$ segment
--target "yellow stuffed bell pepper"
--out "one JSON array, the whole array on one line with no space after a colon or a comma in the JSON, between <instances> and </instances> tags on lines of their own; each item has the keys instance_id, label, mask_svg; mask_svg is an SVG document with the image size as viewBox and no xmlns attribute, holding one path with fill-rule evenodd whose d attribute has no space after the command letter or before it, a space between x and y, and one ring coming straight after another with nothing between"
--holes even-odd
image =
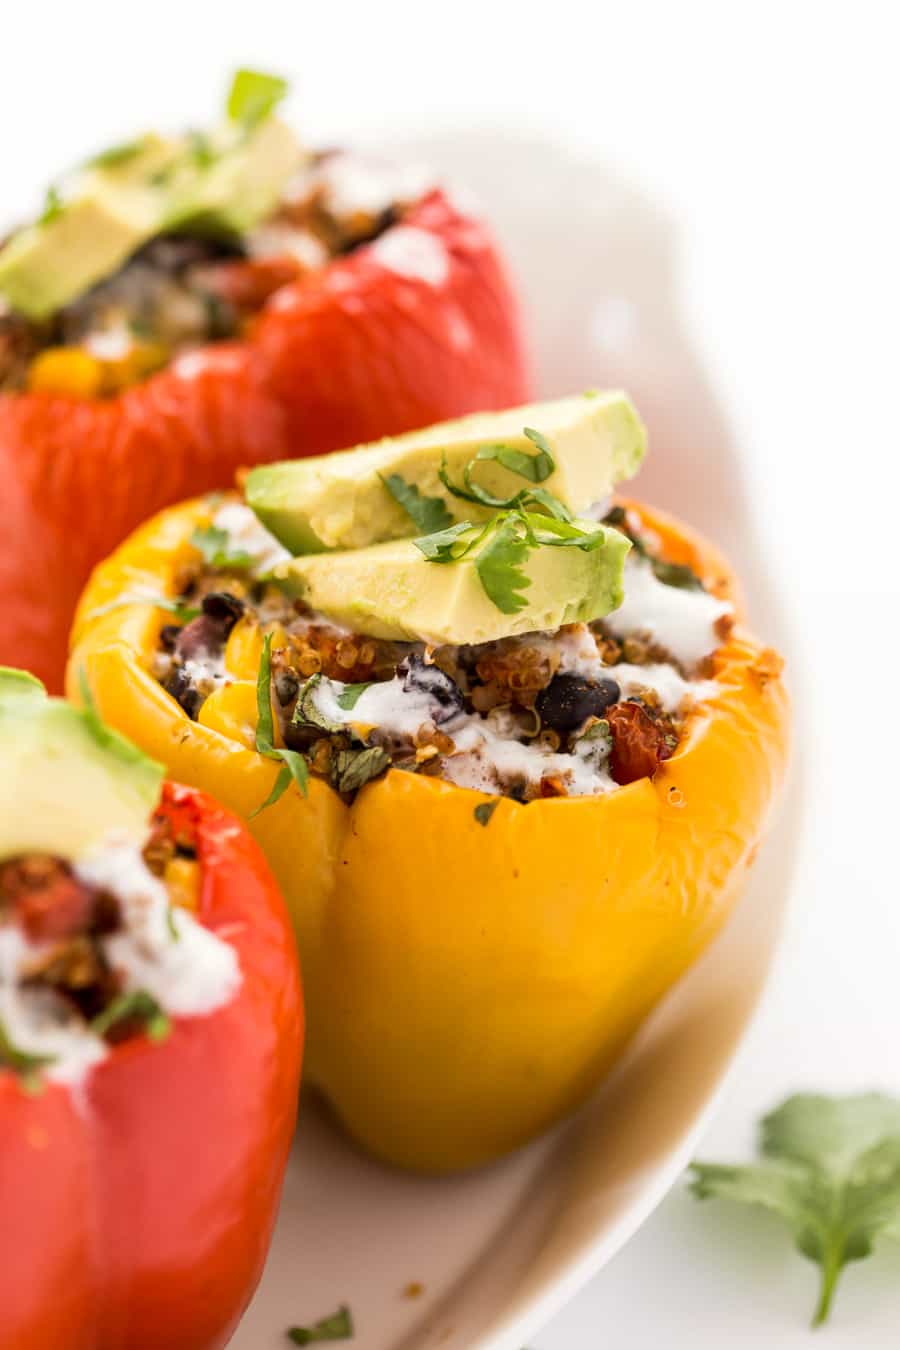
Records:
<instances>
[{"instance_id":1,"label":"yellow stuffed bell pepper","mask_svg":"<svg viewBox=\"0 0 900 1350\"><path fill-rule=\"evenodd\" d=\"M83 671L103 717L167 766L172 778L205 789L248 820L284 890L297 929L308 1008L307 1072L352 1135L383 1160L419 1169L450 1170L481 1164L520 1146L578 1106L606 1072L647 1014L720 929L740 894L786 768L788 709L778 658L739 628L719 627L722 640L703 668L707 679L680 729L674 752L662 750L654 772L597 795L561 795L558 775L544 775L528 802L461 787L443 777L391 768L348 798L312 771L305 798L293 783L274 804L258 811L278 779L280 765L256 752L256 681L266 632L274 652L288 640L283 621L248 607L230 630L224 650L224 673L197 708L184 709L154 674L162 633L173 617L155 606L196 588L197 541L217 507L200 499L156 516L96 570L76 616L68 680L73 699ZM714 594L734 597L734 580L720 555L684 527L659 513L631 505L629 519L654 540L662 559L691 568ZM617 646L619 659L647 659L626 642ZM356 647L353 660L372 655Z\"/></svg>"}]
</instances>

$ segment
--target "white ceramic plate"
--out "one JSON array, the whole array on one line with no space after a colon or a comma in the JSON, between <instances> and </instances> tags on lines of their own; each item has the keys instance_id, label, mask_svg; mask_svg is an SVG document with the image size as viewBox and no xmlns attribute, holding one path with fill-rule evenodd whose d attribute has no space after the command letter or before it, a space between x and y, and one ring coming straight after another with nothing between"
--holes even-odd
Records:
<instances>
[{"instance_id":1,"label":"white ceramic plate","mask_svg":"<svg viewBox=\"0 0 900 1350\"><path fill-rule=\"evenodd\" d=\"M790 888L800 810L797 774L779 823L758 859L747 894L728 928L651 1019L614 1076L574 1120L513 1159L480 1173L453 1180L424 1180L383 1169L361 1156L334 1130L317 1104L305 1101L275 1241L262 1285L233 1342L233 1350L276 1350L290 1324L314 1321L348 1302L355 1320L354 1350L518 1350L624 1243L665 1194L688 1160L747 1029L774 955ZM596 164L580 162L548 144L474 133L412 149L442 170L471 184L495 223L522 284L534 337L540 393L554 394L599 384L627 386L650 424L652 453L636 494L681 514L726 545L744 580L752 613L769 639L787 645L759 558L728 427L678 322L673 228L654 205Z\"/></svg>"}]
</instances>

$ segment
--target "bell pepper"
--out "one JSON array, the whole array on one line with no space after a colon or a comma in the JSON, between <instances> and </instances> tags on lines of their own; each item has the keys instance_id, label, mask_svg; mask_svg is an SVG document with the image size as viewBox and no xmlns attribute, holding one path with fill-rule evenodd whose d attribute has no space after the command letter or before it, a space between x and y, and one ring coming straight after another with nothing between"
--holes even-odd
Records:
<instances>
[{"instance_id":1,"label":"bell pepper","mask_svg":"<svg viewBox=\"0 0 900 1350\"><path fill-rule=\"evenodd\" d=\"M376 245L364 245L307 276L276 288L243 340L221 342L191 353L112 398L65 397L42 391L0 395L0 494L5 506L6 535L0 562L0 662L28 667L53 690L62 684L68 631L77 599L93 566L149 514L194 492L230 485L238 467L330 450L482 408L499 408L523 401L529 391L515 297L485 225L461 212L438 190L430 192L405 214L400 229L413 229L434 239L447 266L442 280L387 267ZM79 368L73 374L76 388L90 390L92 376Z\"/></svg>"},{"instance_id":2,"label":"bell pepper","mask_svg":"<svg viewBox=\"0 0 900 1350\"><path fill-rule=\"evenodd\" d=\"M171 1019L171 1031L161 1042L142 1035L117 1043L76 1088L53 1080L30 1092L12 1071L0 1067L0 1196L4 1237L0 1246L0 1340L6 1350L215 1350L227 1343L260 1278L273 1226L296 1112L303 1015L294 943L271 871L245 828L229 813L193 788L165 784L158 811L197 848L201 879L195 917L237 953L242 981L229 1003L206 1015Z\"/></svg>"},{"instance_id":3,"label":"bell pepper","mask_svg":"<svg viewBox=\"0 0 900 1350\"><path fill-rule=\"evenodd\" d=\"M226 656L236 681L191 722L148 670L162 616L149 605L107 606L134 593L174 594L178 569L193 555L188 538L210 509L194 501L152 519L98 569L83 598L73 633L69 686L73 696L82 670L105 716L184 779L212 789L249 823L279 878L293 917L302 956L310 1025L307 1070L353 1136L376 1155L398 1164L431 1171L471 1167L515 1149L576 1107L606 1073L648 1013L720 929L739 897L786 768L789 711L778 659L737 626L712 658L717 692L692 710L678 748L656 773L601 796L537 800L524 805L396 769L364 786L350 807L321 779L311 778L305 800L292 786L273 806L253 815L272 787L279 767L256 753L254 681L261 638L238 628ZM628 503L662 542L663 557L685 564L733 598L735 581L722 556L675 519ZM487 800L497 805L484 825L474 809Z\"/></svg>"}]
</instances>

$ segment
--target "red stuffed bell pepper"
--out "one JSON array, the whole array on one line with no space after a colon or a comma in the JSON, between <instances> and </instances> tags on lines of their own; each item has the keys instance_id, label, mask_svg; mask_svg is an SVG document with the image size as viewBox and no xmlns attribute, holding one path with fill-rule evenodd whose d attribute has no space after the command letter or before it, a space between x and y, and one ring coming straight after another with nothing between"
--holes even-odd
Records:
<instances>
[{"instance_id":1,"label":"red stuffed bell pepper","mask_svg":"<svg viewBox=\"0 0 900 1350\"><path fill-rule=\"evenodd\" d=\"M302 1041L302 1007L294 947L279 894L260 852L240 823L199 791L166 784L159 795L161 770L96 719L46 696L37 682L16 671L0 673L0 758L3 764L0 870L0 1342L4 1350L207 1350L225 1346L255 1287L267 1253L295 1118Z\"/></svg>"},{"instance_id":2,"label":"red stuffed bell pepper","mask_svg":"<svg viewBox=\"0 0 900 1350\"><path fill-rule=\"evenodd\" d=\"M13 235L0 250L0 490L7 533L0 565L0 660L30 667L55 689L61 686L70 616L91 568L145 517L179 499L232 482L239 467L353 444L470 411L519 403L529 392L516 301L489 232L438 189L351 155L306 153L272 110L286 87L278 80L241 71L231 91L228 122L216 133L167 139L153 135L110 149L80 171L67 195L51 194L42 219Z\"/></svg>"}]
</instances>

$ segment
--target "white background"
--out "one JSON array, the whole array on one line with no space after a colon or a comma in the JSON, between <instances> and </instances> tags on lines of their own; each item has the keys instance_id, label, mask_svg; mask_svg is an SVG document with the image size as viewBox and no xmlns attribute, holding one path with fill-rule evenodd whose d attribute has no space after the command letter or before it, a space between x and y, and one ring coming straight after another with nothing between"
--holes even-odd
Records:
<instances>
[{"instance_id":1,"label":"white background","mask_svg":"<svg viewBox=\"0 0 900 1350\"><path fill-rule=\"evenodd\" d=\"M898 48L888 4L547 4L349 4L315 7L299 3L76 5L30 4L7 14L0 70L4 214L44 185L54 170L149 123L208 120L230 67L242 62L282 71L295 79L292 114L314 141L335 142L385 131L409 137L504 126L590 148L657 202L679 237L678 300L685 329L722 399L744 460L765 548L775 552L797 645L794 660L810 806L797 895L779 969L737 1075L703 1147L705 1157L728 1159L749 1153L755 1117L800 1086L832 1091L877 1087L900 1094L900 805L895 766L900 751L898 445ZM538 1350L639 1350L650 1346L786 1350L811 1344L803 1321L813 1304L813 1269L793 1255L774 1220L696 1204L679 1191L565 1313L533 1341ZM900 1253L895 1249L849 1271L826 1342L834 1350L876 1350L898 1344ZM559 200L558 211L578 214L578 200Z\"/></svg>"}]
</instances>

